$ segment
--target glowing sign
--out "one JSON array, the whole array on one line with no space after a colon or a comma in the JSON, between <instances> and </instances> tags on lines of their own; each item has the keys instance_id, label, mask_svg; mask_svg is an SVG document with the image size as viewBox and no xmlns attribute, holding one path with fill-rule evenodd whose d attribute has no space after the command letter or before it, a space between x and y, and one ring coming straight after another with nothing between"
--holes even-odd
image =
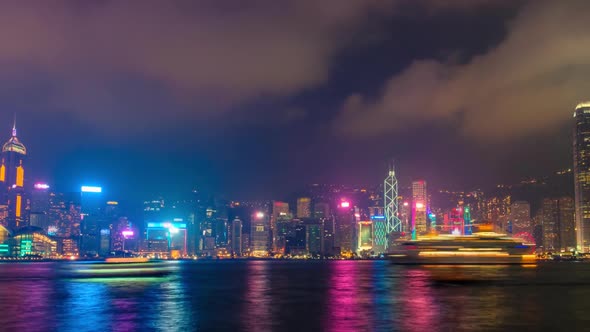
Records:
<instances>
[{"instance_id":1,"label":"glowing sign","mask_svg":"<svg viewBox=\"0 0 590 332\"><path fill-rule=\"evenodd\" d=\"M350 207L350 202L346 201L342 201L344 202L341 202L340 207L342 208L346 208Z\"/></svg>"},{"instance_id":2,"label":"glowing sign","mask_svg":"<svg viewBox=\"0 0 590 332\"><path fill-rule=\"evenodd\" d=\"M106 204L109 205L118 205L118 202L116 201L107 201Z\"/></svg>"},{"instance_id":3,"label":"glowing sign","mask_svg":"<svg viewBox=\"0 0 590 332\"><path fill-rule=\"evenodd\" d=\"M385 219L385 216L380 215L376 215L371 217L373 219Z\"/></svg>"},{"instance_id":4,"label":"glowing sign","mask_svg":"<svg viewBox=\"0 0 590 332\"><path fill-rule=\"evenodd\" d=\"M128 239L134 236L134 231L132 230L124 230L123 229L122 234L125 239Z\"/></svg>"},{"instance_id":5,"label":"glowing sign","mask_svg":"<svg viewBox=\"0 0 590 332\"><path fill-rule=\"evenodd\" d=\"M256 218L258 219L262 219L264 217L264 213L262 212L257 212L256 214Z\"/></svg>"},{"instance_id":6,"label":"glowing sign","mask_svg":"<svg viewBox=\"0 0 590 332\"><path fill-rule=\"evenodd\" d=\"M44 183L38 183L34 184L34 186L35 189L44 190L48 189L51 187L48 184Z\"/></svg>"},{"instance_id":7,"label":"glowing sign","mask_svg":"<svg viewBox=\"0 0 590 332\"><path fill-rule=\"evenodd\" d=\"M403 205L403 206L407 206L410 204L408 202L404 202Z\"/></svg>"},{"instance_id":8,"label":"glowing sign","mask_svg":"<svg viewBox=\"0 0 590 332\"><path fill-rule=\"evenodd\" d=\"M172 227L182 229L186 229L187 226L186 223L180 223L162 222L149 222L147 225L148 228L170 228Z\"/></svg>"},{"instance_id":9,"label":"glowing sign","mask_svg":"<svg viewBox=\"0 0 590 332\"><path fill-rule=\"evenodd\" d=\"M52 226L48 226L47 232L49 234L47 235L54 236L56 235L58 231L58 227L53 225Z\"/></svg>"},{"instance_id":10,"label":"glowing sign","mask_svg":"<svg viewBox=\"0 0 590 332\"><path fill-rule=\"evenodd\" d=\"M92 186L82 186L81 189L82 192L101 193L102 191L102 187Z\"/></svg>"},{"instance_id":11,"label":"glowing sign","mask_svg":"<svg viewBox=\"0 0 590 332\"><path fill-rule=\"evenodd\" d=\"M419 209L420 209L424 208L424 204L420 202L417 202L416 204L416 208Z\"/></svg>"},{"instance_id":12,"label":"glowing sign","mask_svg":"<svg viewBox=\"0 0 590 332\"><path fill-rule=\"evenodd\" d=\"M110 235L110 230L108 229L101 229L100 231L100 235L107 236L105 235Z\"/></svg>"},{"instance_id":13,"label":"glowing sign","mask_svg":"<svg viewBox=\"0 0 590 332\"><path fill-rule=\"evenodd\" d=\"M178 222L184 221L183 220L183 218L174 218L173 221Z\"/></svg>"}]
</instances>

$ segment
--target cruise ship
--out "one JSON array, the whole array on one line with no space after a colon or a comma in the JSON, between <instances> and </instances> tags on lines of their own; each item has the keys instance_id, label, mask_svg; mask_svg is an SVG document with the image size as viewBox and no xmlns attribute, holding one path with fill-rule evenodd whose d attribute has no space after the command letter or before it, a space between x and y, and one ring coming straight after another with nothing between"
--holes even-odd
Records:
<instances>
[{"instance_id":1,"label":"cruise ship","mask_svg":"<svg viewBox=\"0 0 590 332\"><path fill-rule=\"evenodd\" d=\"M101 261L86 261L66 263L61 272L63 276L74 278L93 278L116 277L159 277L167 275L171 273L175 265L162 261L153 261L146 258L133 257L131 258L114 257Z\"/></svg>"},{"instance_id":2,"label":"cruise ship","mask_svg":"<svg viewBox=\"0 0 590 332\"><path fill-rule=\"evenodd\" d=\"M397 242L387 256L393 262L397 264L511 264L525 264L534 263L536 259L534 253L535 245L527 243L521 239L509 237L504 234L489 232L483 232L470 235L441 235L420 237L416 240L401 240Z\"/></svg>"}]
</instances>

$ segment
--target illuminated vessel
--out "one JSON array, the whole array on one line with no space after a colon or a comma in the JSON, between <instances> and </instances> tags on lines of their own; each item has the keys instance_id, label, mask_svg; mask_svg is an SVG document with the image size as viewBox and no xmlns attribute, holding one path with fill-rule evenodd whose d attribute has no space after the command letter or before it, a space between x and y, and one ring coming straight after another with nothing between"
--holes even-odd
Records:
<instances>
[{"instance_id":1,"label":"illuminated vessel","mask_svg":"<svg viewBox=\"0 0 590 332\"><path fill-rule=\"evenodd\" d=\"M172 272L175 266L174 262L156 261L150 260L147 258L108 258L103 261L90 261L72 262L67 264L62 271L65 276L75 278L94 278L117 277L156 277L168 275Z\"/></svg>"},{"instance_id":2,"label":"illuminated vessel","mask_svg":"<svg viewBox=\"0 0 590 332\"><path fill-rule=\"evenodd\" d=\"M444 235L420 237L416 240L398 241L387 256L391 261L397 264L521 264L534 263L537 258L534 254L535 246L527 243L521 239L509 237L505 235L491 232L484 232L471 235Z\"/></svg>"}]
</instances>

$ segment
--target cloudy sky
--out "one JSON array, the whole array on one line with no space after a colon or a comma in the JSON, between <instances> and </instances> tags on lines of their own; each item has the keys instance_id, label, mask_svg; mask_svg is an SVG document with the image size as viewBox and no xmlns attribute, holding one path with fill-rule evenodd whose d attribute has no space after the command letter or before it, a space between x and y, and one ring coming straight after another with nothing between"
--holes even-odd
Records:
<instances>
[{"instance_id":1,"label":"cloudy sky","mask_svg":"<svg viewBox=\"0 0 590 332\"><path fill-rule=\"evenodd\" d=\"M511 181L527 175L541 175L571 165L571 115L576 103L590 98L590 38L588 29L589 1L379 0L128 1L5 1L0 4L0 130L8 137L15 112L20 136L29 149L30 181L46 180L62 190L72 190L82 183L100 183L119 195L143 195L151 192L188 190L193 186L239 198L280 196L304 184L314 182L375 185L382 181L388 158L395 158L402 181L422 177L438 186L467 188Z\"/></svg>"}]
</instances>

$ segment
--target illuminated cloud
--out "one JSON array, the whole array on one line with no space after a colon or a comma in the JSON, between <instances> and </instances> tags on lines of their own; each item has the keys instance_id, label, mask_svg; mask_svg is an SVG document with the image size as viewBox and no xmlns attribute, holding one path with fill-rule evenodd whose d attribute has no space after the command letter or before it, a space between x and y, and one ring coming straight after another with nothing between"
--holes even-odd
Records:
<instances>
[{"instance_id":1,"label":"illuminated cloud","mask_svg":"<svg viewBox=\"0 0 590 332\"><path fill-rule=\"evenodd\" d=\"M117 125L111 118L116 115L124 124L127 118L140 124L159 124L166 118L224 111L262 97L279 97L288 96L325 82L329 74L331 57L350 42L349 32L355 30L373 15L385 15L392 9L391 2L378 0L322 1L205 1L113 1L83 2L69 1L46 3L5 2L0 5L0 69L3 73L0 84L27 89L35 86L42 79L48 91L38 103L77 113L89 121L99 124Z\"/></svg>"},{"instance_id":2,"label":"illuminated cloud","mask_svg":"<svg viewBox=\"0 0 590 332\"><path fill-rule=\"evenodd\" d=\"M590 4L584 1L548 2L534 1L521 10L520 14L509 23L507 37L496 46L464 63L455 63L451 58L447 61L426 60L416 61L400 73L389 79L376 99L354 93L346 99L334 125L335 130L344 135L369 136L418 127L425 124L440 123L452 123L467 136L487 140L499 140L543 132L557 128L571 120L573 108L580 100L590 99L590 35L588 31L587 18L590 14Z\"/></svg>"}]
</instances>

